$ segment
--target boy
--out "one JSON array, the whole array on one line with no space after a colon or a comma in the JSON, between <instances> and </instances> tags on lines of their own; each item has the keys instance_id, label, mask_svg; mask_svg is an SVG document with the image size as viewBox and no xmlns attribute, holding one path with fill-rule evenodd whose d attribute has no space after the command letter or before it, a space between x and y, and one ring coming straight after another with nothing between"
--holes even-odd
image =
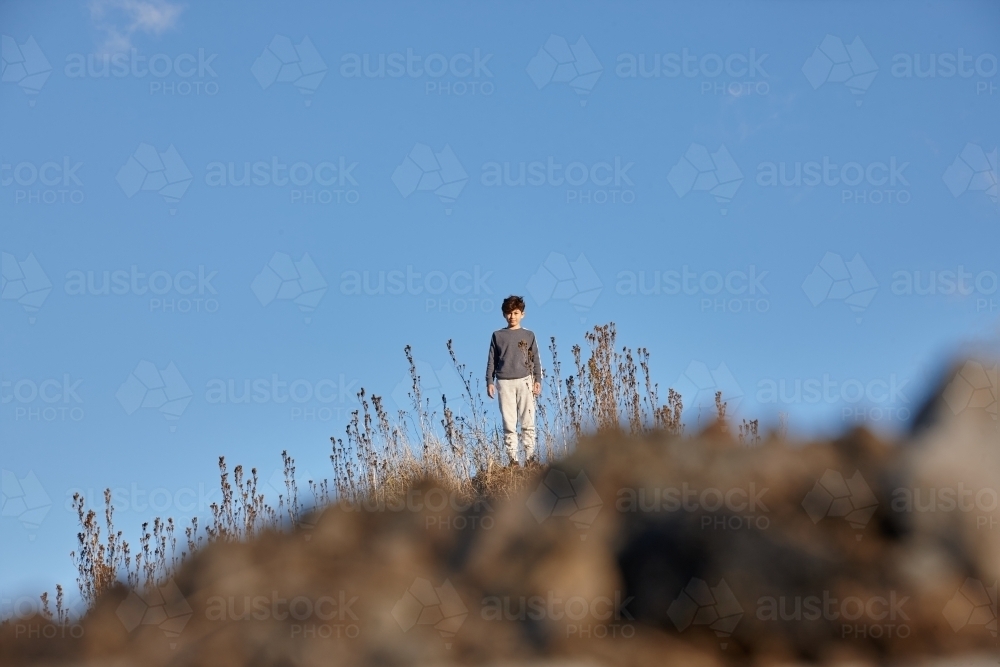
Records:
<instances>
[{"instance_id":1,"label":"boy","mask_svg":"<svg viewBox=\"0 0 1000 667\"><path fill-rule=\"evenodd\" d=\"M512 295L503 300L502 311L509 327L494 332L491 341L486 371L488 395L491 399L498 395L506 449L513 466L519 466L518 442L516 428L519 420L525 452L525 464L532 460L535 447L535 406L534 397L541 394L541 366L534 333L519 326L524 315L525 305L523 297ZM494 375L498 386L494 387Z\"/></svg>"}]
</instances>

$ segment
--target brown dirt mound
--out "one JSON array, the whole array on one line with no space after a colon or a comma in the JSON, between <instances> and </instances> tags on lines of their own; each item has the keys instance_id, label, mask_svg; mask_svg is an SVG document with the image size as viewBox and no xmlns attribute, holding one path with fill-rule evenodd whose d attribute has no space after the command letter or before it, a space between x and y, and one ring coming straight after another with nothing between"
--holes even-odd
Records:
<instances>
[{"instance_id":1,"label":"brown dirt mound","mask_svg":"<svg viewBox=\"0 0 1000 667\"><path fill-rule=\"evenodd\" d=\"M915 431L902 442L888 444L859 429L835 441L796 445L776 440L745 448L717 429L690 440L659 435L639 439L606 432L584 439L572 456L554 466L517 472L533 476L525 491L505 501L467 504L428 483L414 489L404 502L384 507L330 507L294 533L270 533L248 544L214 544L193 558L159 591L109 593L79 624L65 628L32 618L2 627L0 661L6 665L199 665L622 664L915 664L936 657L991 665L997 658L997 580L1000 575L1000 450L995 410L948 399L954 380L926 408Z\"/></svg>"}]
</instances>

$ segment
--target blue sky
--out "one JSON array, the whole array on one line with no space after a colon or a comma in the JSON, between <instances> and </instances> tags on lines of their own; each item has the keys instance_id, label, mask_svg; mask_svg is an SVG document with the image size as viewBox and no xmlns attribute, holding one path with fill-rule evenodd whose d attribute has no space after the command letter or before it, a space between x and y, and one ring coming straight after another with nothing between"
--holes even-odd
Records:
<instances>
[{"instance_id":1,"label":"blue sky","mask_svg":"<svg viewBox=\"0 0 1000 667\"><path fill-rule=\"evenodd\" d=\"M95 500L105 486L119 489L118 524L132 535L157 513L185 521L217 499L217 456L272 474L285 448L314 476L329 475L329 436L341 436L358 387L392 397L406 373L403 345L412 345L426 382L452 392L445 341L453 338L459 356L479 377L491 331L502 326L499 303L509 292L526 295L526 325L544 342L555 335L564 359L592 325L615 321L623 344L648 347L656 381L683 390L691 419L716 388L722 388L735 415L774 424L782 411L796 434L834 433L857 421L890 433L900 428L948 359L997 340L1000 209L997 204L1000 8L995 3L537 4L296 3L287 5L94 0L89 3L5 2L0 10L4 73L0 91L0 249L3 253L0 443L6 510L0 521L0 601L9 609L18 596L62 584L74 590L75 515L67 509L74 490ZM166 382L163 407L140 407L159 382ZM249 381L260 401L232 403Z\"/></svg>"}]
</instances>

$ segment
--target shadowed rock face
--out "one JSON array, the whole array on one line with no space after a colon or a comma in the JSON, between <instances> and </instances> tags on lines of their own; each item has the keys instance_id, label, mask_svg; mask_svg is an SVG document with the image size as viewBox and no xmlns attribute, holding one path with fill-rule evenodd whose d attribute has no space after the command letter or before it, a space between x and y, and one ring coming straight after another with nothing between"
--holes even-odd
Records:
<instances>
[{"instance_id":1,"label":"shadowed rock face","mask_svg":"<svg viewBox=\"0 0 1000 667\"><path fill-rule=\"evenodd\" d=\"M744 448L716 430L688 440L601 434L586 439L568 460L536 471L526 493L462 509L428 486L418 490L419 506L378 511L329 508L307 529L265 536L249 544L216 544L200 553L158 591L117 591L105 597L72 633L34 618L2 627L0 662L6 664L93 665L567 664L913 664L934 656L944 664L993 664L997 658L997 580L1000 575L1000 444L996 416L996 365L961 366L926 405L913 432L900 442L886 443L859 429L835 441L800 444L775 441Z\"/></svg>"}]
</instances>

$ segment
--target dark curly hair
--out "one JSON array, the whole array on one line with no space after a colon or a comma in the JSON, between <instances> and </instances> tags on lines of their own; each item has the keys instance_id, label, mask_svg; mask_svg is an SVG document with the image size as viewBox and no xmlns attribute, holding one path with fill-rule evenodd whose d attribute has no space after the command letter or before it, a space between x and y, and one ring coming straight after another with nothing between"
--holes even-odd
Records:
<instances>
[{"instance_id":1,"label":"dark curly hair","mask_svg":"<svg viewBox=\"0 0 1000 667\"><path fill-rule=\"evenodd\" d=\"M525 310L525 304L524 300L521 296L513 295L509 295L502 303L501 307L503 315L506 315L514 310L519 310L523 313Z\"/></svg>"}]
</instances>

